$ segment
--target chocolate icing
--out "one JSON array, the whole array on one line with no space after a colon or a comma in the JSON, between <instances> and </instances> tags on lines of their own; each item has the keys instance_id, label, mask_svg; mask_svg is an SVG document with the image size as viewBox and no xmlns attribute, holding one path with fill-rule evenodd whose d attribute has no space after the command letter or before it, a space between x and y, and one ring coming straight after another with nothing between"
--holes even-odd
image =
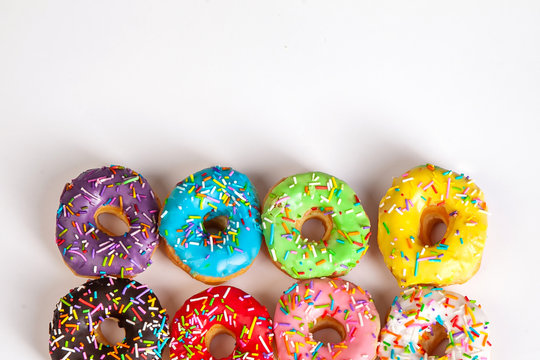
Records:
<instances>
[{"instance_id":1,"label":"chocolate icing","mask_svg":"<svg viewBox=\"0 0 540 360\"><path fill-rule=\"evenodd\" d=\"M59 301L54 311L53 318L49 326L50 339L49 344L49 352L53 360L69 358L70 360L83 359L128 359L127 355L132 359L161 359L161 353L169 338L167 319L167 315L156 296L148 286L129 279L117 279L109 277L103 277L98 279L91 280L73 290ZM106 345L98 341L96 330L101 322L109 317L118 320L118 326L125 329L126 336L121 344Z\"/></svg>"}]
</instances>

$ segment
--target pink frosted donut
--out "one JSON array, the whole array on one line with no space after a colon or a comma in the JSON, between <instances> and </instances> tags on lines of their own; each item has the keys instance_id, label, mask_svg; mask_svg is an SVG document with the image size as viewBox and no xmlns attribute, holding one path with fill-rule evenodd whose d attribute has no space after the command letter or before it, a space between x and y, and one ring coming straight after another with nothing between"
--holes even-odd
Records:
<instances>
[{"instance_id":1,"label":"pink frosted donut","mask_svg":"<svg viewBox=\"0 0 540 360\"><path fill-rule=\"evenodd\" d=\"M277 305L274 320L274 331L276 342L278 360L325 359L342 360L346 359L369 360L376 358L377 340L380 329L380 325L377 311L369 293L354 284L339 278L330 279L326 278L301 281L295 284L283 293ZM313 339L313 335L316 331L329 328L334 329L341 337L342 341L336 344L319 342Z\"/></svg>"}]
</instances>

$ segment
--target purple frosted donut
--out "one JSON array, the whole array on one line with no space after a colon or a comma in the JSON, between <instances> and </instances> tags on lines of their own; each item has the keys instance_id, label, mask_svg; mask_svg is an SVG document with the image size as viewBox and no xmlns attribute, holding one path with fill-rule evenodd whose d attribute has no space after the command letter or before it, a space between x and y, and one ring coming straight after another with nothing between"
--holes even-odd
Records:
<instances>
[{"instance_id":1,"label":"purple frosted donut","mask_svg":"<svg viewBox=\"0 0 540 360\"><path fill-rule=\"evenodd\" d=\"M151 263L151 257L159 241L158 224L159 202L148 183L140 174L121 166L112 166L87 170L66 185L60 198L60 205L57 213L56 242L66 264L77 275L88 277L98 277L104 275L127 277L132 277L146 269ZM123 220L130 228L124 235L116 236L100 224L98 216L103 213L113 214Z\"/></svg>"}]
</instances>

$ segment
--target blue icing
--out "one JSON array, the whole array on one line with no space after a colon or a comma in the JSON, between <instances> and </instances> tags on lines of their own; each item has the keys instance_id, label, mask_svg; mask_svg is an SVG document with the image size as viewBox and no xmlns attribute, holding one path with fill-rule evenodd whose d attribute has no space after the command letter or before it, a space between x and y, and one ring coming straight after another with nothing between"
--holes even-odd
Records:
<instances>
[{"instance_id":1,"label":"blue icing","mask_svg":"<svg viewBox=\"0 0 540 360\"><path fill-rule=\"evenodd\" d=\"M260 249L262 237L259 200L255 189L247 177L231 168L224 168L216 166L199 171L180 182L167 199L162 212L159 233L175 251L176 255L191 269L191 274L221 278L235 273L249 266L257 255ZM204 229L203 222L222 216L228 220L226 229L212 237Z\"/></svg>"}]
</instances>

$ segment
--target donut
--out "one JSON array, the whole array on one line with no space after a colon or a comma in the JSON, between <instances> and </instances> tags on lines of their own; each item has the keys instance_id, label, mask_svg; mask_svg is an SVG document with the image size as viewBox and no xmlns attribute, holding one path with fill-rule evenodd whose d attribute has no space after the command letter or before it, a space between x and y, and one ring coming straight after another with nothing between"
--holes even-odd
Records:
<instances>
[{"instance_id":1,"label":"donut","mask_svg":"<svg viewBox=\"0 0 540 360\"><path fill-rule=\"evenodd\" d=\"M377 311L369 293L354 284L339 278L326 278L320 279L303 280L295 284L283 293L276 307L274 318L274 331L278 360L324 359L345 360L370 360L375 358L377 349L377 342L380 329L380 324ZM326 328L334 329L341 337L342 341L335 344L329 342L325 343L314 340L313 333Z\"/></svg>"},{"instance_id":2,"label":"donut","mask_svg":"<svg viewBox=\"0 0 540 360\"><path fill-rule=\"evenodd\" d=\"M140 174L122 166L112 166L87 170L66 185L61 195L56 220L56 243L67 266L77 275L93 278L106 275L130 278L145 270L151 263L151 257L159 241L158 227L159 211L159 202L148 183ZM113 214L129 225L129 231L119 236L114 235L100 223L98 216L104 213Z\"/></svg>"},{"instance_id":3,"label":"donut","mask_svg":"<svg viewBox=\"0 0 540 360\"><path fill-rule=\"evenodd\" d=\"M270 190L264 202L262 221L264 237L271 257L276 266L293 278L304 279L323 277L335 277L347 274L367 251L370 232L370 222L356 194L345 182L333 176L320 172L310 172L291 176L281 180ZM304 238L301 232L303 224L310 219L317 219L323 224L325 231L321 240Z\"/></svg>"},{"instance_id":4,"label":"donut","mask_svg":"<svg viewBox=\"0 0 540 360\"><path fill-rule=\"evenodd\" d=\"M405 290L394 299L386 324L381 331L380 342L378 353L381 360L398 359L420 360L425 359L435 359L430 353L446 338L448 342L445 356L436 358L442 360L464 359L473 360L488 360L490 356L491 344L488 340L489 328L489 323L479 304L459 294L439 288L427 287L413 287Z\"/></svg>"},{"instance_id":5,"label":"donut","mask_svg":"<svg viewBox=\"0 0 540 360\"><path fill-rule=\"evenodd\" d=\"M271 318L266 308L250 295L237 288L229 286L219 286L209 288L188 299L176 313L171 323L171 332L170 355L172 360L179 359L204 360L213 359L209 349L213 338L219 334L225 333L236 339L236 343L232 354L224 359L237 359L266 360L273 359L272 340L273 336Z\"/></svg>"},{"instance_id":6,"label":"donut","mask_svg":"<svg viewBox=\"0 0 540 360\"><path fill-rule=\"evenodd\" d=\"M479 268L486 238L487 226L487 209L483 193L469 177L428 164L414 168L393 180L392 186L381 200L379 210L378 243L385 262L396 278L400 286L405 287L417 284L428 284L440 286L464 283L474 275ZM438 222L446 224L446 231L442 240L438 243L431 244L431 231Z\"/></svg>"},{"instance_id":7,"label":"donut","mask_svg":"<svg viewBox=\"0 0 540 360\"><path fill-rule=\"evenodd\" d=\"M126 278L103 277L93 280L89 280L84 284L72 290L59 301L54 311L53 317L49 325L49 354L53 360L106 359L161 359L161 353L167 343L169 335L167 320L167 315L156 296L148 286ZM125 337L122 343L110 344L100 331L100 324L106 319L112 319L118 321L118 327L125 329Z\"/></svg>"},{"instance_id":8,"label":"donut","mask_svg":"<svg viewBox=\"0 0 540 360\"><path fill-rule=\"evenodd\" d=\"M178 183L167 199L162 212L159 230L167 245L167 254L175 264L183 269L196 279L209 284L219 284L243 273L250 267L259 252L262 240L262 232L260 224L260 206L256 191L247 176L229 167L214 166L195 173ZM218 230L213 234L209 229Z\"/></svg>"}]
</instances>

